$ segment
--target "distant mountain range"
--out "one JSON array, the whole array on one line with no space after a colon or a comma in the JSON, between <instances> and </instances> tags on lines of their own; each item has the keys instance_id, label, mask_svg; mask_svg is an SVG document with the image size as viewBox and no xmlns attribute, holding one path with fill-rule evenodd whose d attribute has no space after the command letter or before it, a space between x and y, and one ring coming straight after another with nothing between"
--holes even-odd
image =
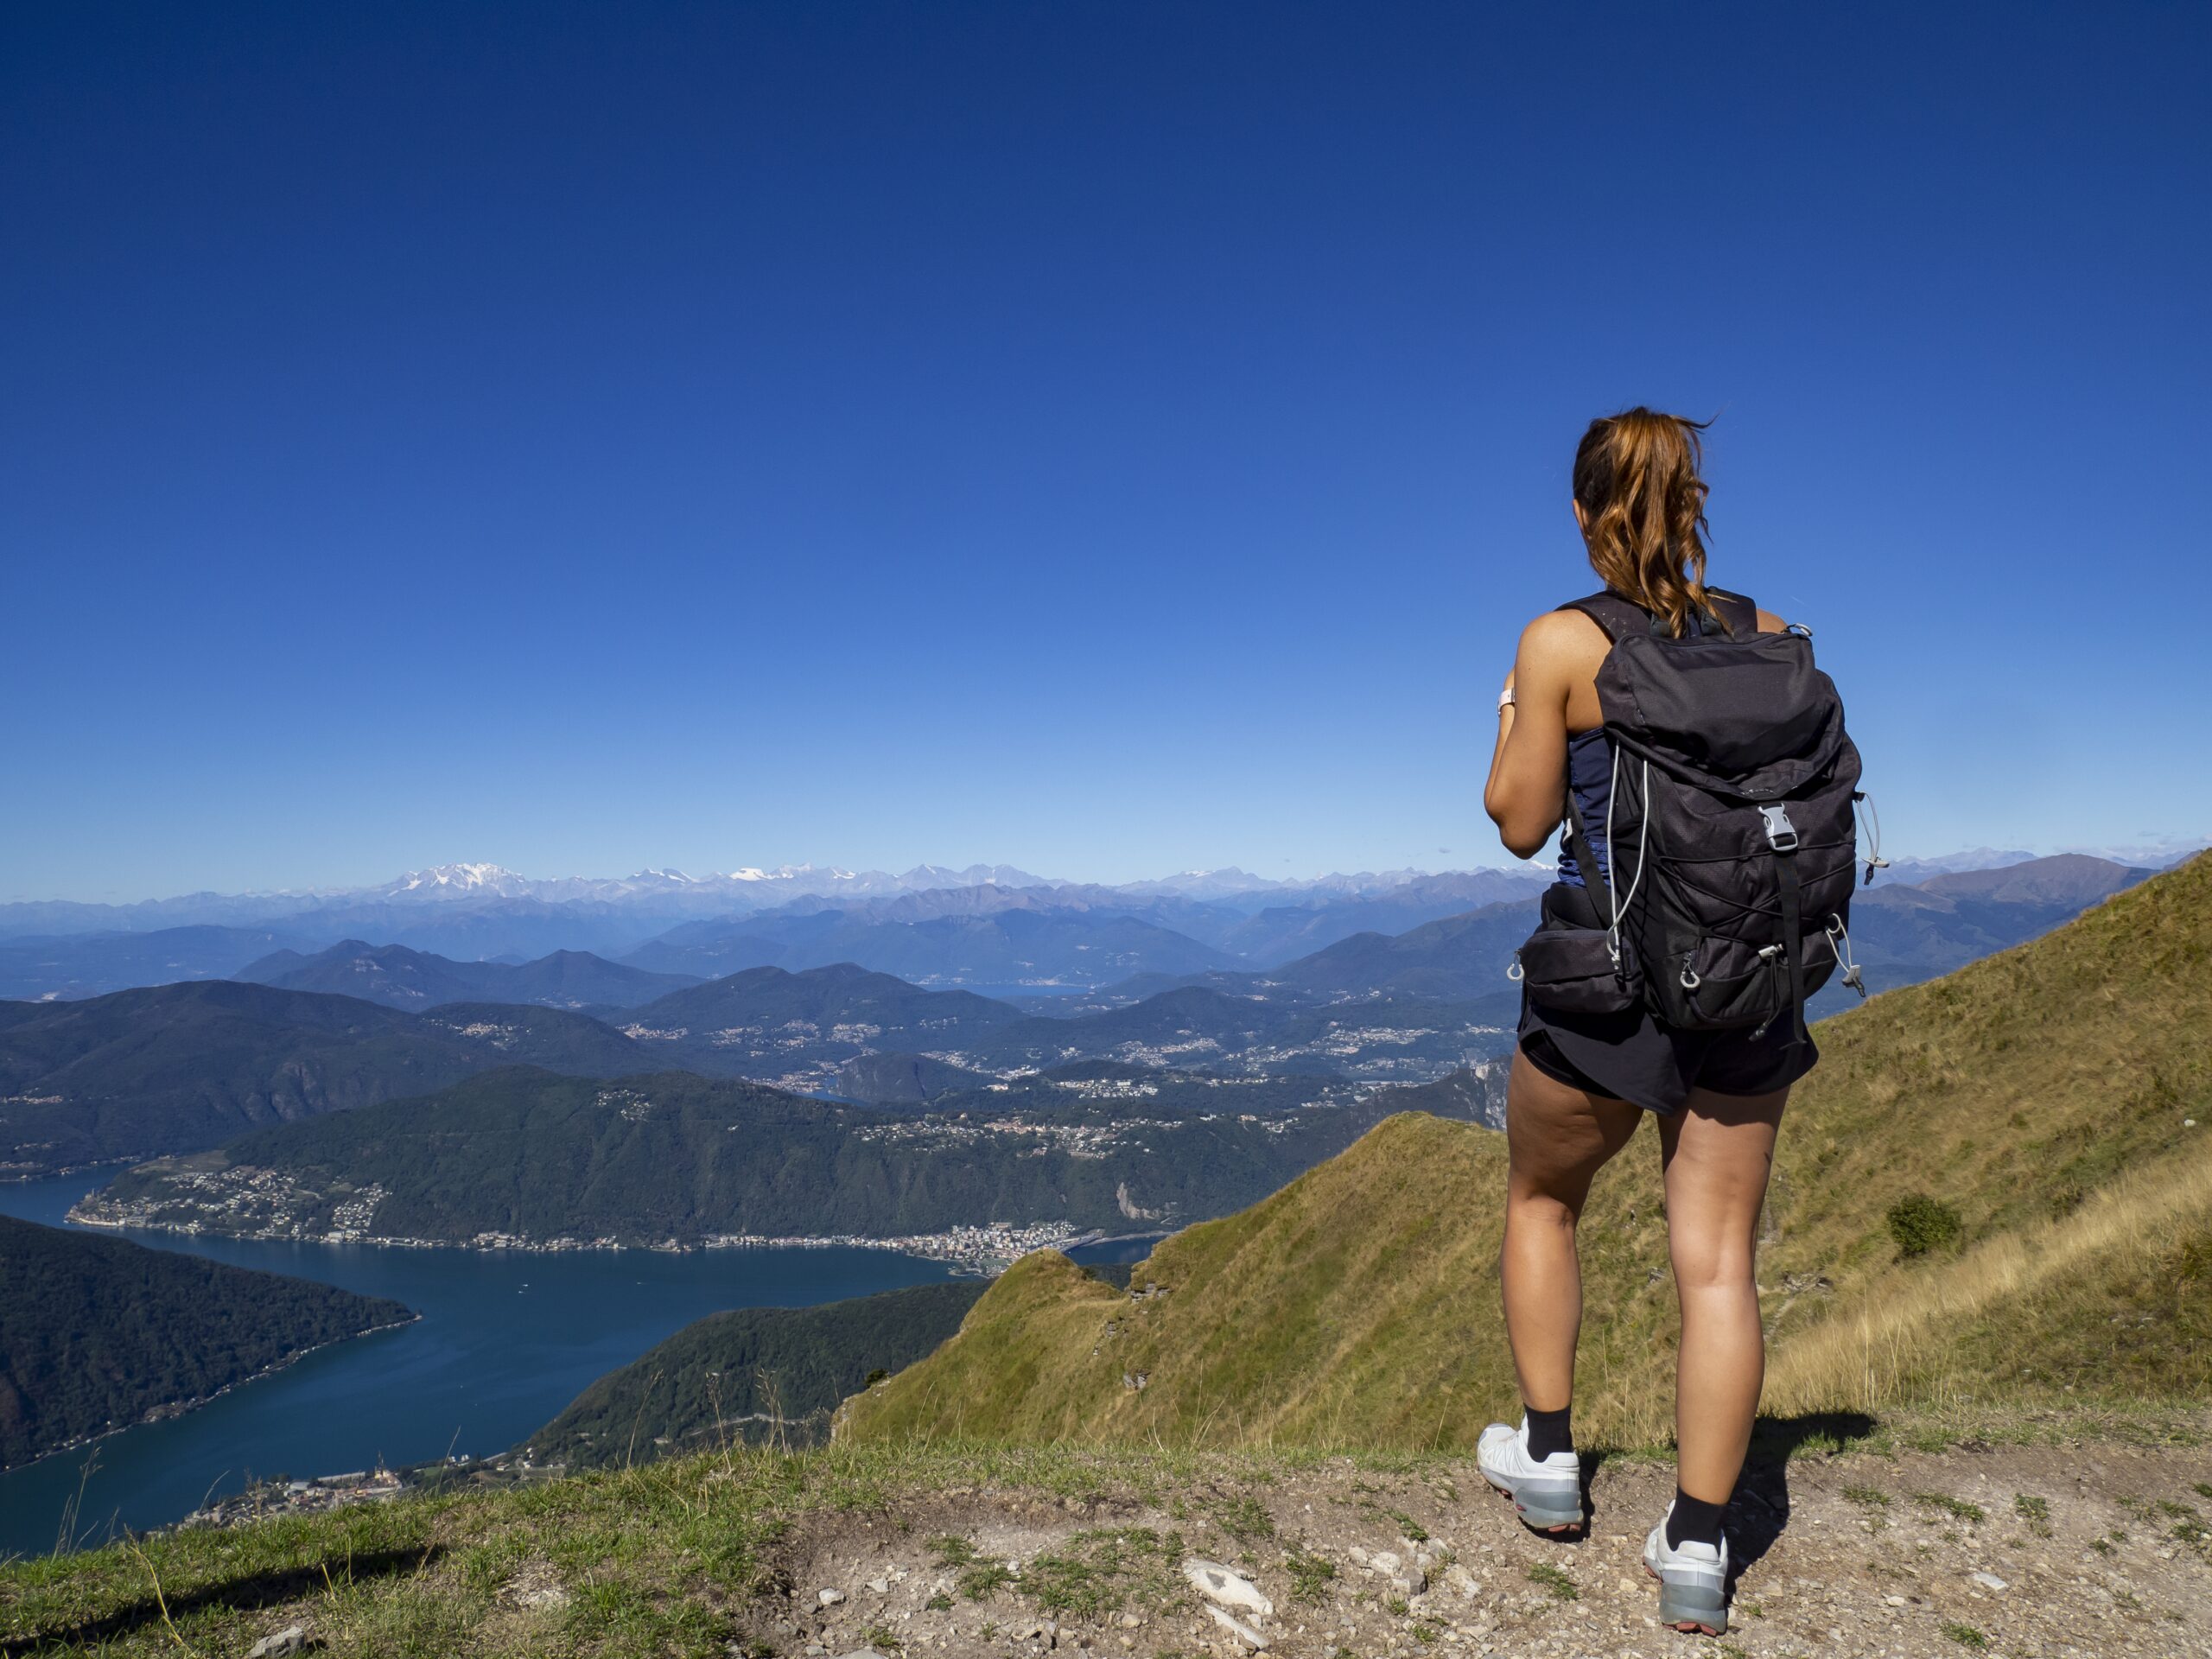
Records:
<instances>
[{"instance_id":1,"label":"distant mountain range","mask_svg":"<svg viewBox=\"0 0 2212 1659\"><path fill-rule=\"evenodd\" d=\"M976 864L961 869L924 864L899 875L803 865L694 875L676 870L648 869L623 878L529 878L489 863L460 863L410 872L390 881L365 887L234 894L202 893L119 906L61 899L0 903L0 938L149 931L195 924L234 926L270 924L276 918L383 910L487 909L505 904L634 909L641 912L696 916L735 914L776 907L801 898L844 901L907 893L980 887L1014 888L1067 886L1007 866ZM1230 868L1129 884L1122 890L1133 897L1176 896L1206 900L1306 893L1349 897L1389 891L1425 875L1411 870L1274 880Z\"/></svg>"},{"instance_id":2,"label":"distant mountain range","mask_svg":"<svg viewBox=\"0 0 2212 1659\"><path fill-rule=\"evenodd\" d=\"M1492 906L1528 905L1550 879L1536 866L1436 874L1401 871L1270 883L1234 869L1117 887L1048 881L1005 866L918 867L900 875L802 868L696 878L654 870L618 880L529 880L493 866L467 865L416 873L380 887L346 893L188 899L130 907L0 906L0 993L24 999L87 996L137 985L231 976L365 995L397 1007L473 998L607 1009L634 1006L677 985L766 965L798 971L848 962L930 988L964 987L1007 999L1140 990L1271 975L1362 933L1391 937ZM2080 871L2151 868L2072 855L2052 860L1980 849L1970 855L1891 865L1864 898L1911 886L1977 904L2062 906L2094 886ZM2050 924L2023 909L2011 925L1985 914L1923 961L1876 939L1887 983L1947 969L1998 937L2015 942ZM2045 872L2044 891L1992 871ZM32 920L48 931L7 937ZM62 931L68 918L101 931ZM657 982L617 970L671 976ZM1982 877L1970 892L1954 879Z\"/></svg>"},{"instance_id":3,"label":"distant mountain range","mask_svg":"<svg viewBox=\"0 0 2212 1659\"><path fill-rule=\"evenodd\" d=\"M283 950L306 957L363 941L465 962L524 962L572 950L618 958L648 971L711 977L762 964L797 969L849 960L929 985L963 984L996 990L1097 986L1142 972L1183 974L1216 967L1268 966L1362 930L1395 931L1477 905L1536 892L1545 878L1532 870L1330 875L1306 881L1268 882L1233 870L1114 887L1045 880L1006 866L918 867L900 876L801 868L696 878L654 870L618 880L530 880L491 865L462 865L419 872L375 887L342 892L191 897L121 907L52 902L0 906L0 993L23 998L86 996L136 985L234 975Z\"/></svg>"},{"instance_id":4,"label":"distant mountain range","mask_svg":"<svg viewBox=\"0 0 2212 1659\"><path fill-rule=\"evenodd\" d=\"M1092 987L1141 972L1187 973L1233 963L1231 955L1135 915L1043 903L1051 890L1028 889L1015 896L1027 902L988 914L893 915L876 905L801 912L797 908L733 920L686 924L628 955L627 963L661 971L711 976L765 964L797 969L856 961L918 983L1032 988L1071 983Z\"/></svg>"},{"instance_id":5,"label":"distant mountain range","mask_svg":"<svg viewBox=\"0 0 2212 1659\"><path fill-rule=\"evenodd\" d=\"M1016 1004L958 988L931 988L846 961L797 970L766 965L702 982L572 952L522 963L470 963L354 942L312 956L277 952L245 968L275 985L213 981L122 991L74 1002L0 1002L0 1178L209 1147L253 1126L434 1091L492 1066L519 1062L594 1077L678 1068L708 1077L755 1078L804 1093L912 1107L1014 1073L1085 1062L1221 1070L1243 1077L1303 1072L1373 1083L1423 1083L1510 1051L1519 997L1506 972L1535 912L1528 899L1493 904L1391 933L1359 932L1271 970L1137 974L1101 992ZM2083 855L2063 855L1861 891L1852 938L1870 987L1885 990L1925 979L2034 938L2147 874ZM1046 915L1052 927L1120 926L1128 919L1093 908ZM1017 904L963 920L1027 928L1039 913ZM1851 1006L1852 994L1833 984L1814 1003L1815 1017ZM913 934L928 925L880 916L860 926ZM948 889L890 900L930 908Z\"/></svg>"}]
</instances>

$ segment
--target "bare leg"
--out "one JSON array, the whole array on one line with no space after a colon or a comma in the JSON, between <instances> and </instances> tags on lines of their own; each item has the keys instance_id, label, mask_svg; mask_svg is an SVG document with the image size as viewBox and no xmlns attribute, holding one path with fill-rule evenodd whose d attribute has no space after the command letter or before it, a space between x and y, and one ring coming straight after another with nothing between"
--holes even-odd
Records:
<instances>
[{"instance_id":1,"label":"bare leg","mask_svg":"<svg viewBox=\"0 0 2212 1659\"><path fill-rule=\"evenodd\" d=\"M1682 1112L1661 1121L1661 1131L1670 1251L1681 1315L1677 1401L1678 1481L1684 1494L1715 1504L1729 1501L1746 1454L1764 1376L1764 1340L1754 1275L1756 1232L1788 1090L1761 1096L1730 1096L1697 1089Z\"/></svg>"},{"instance_id":2,"label":"bare leg","mask_svg":"<svg viewBox=\"0 0 2212 1659\"><path fill-rule=\"evenodd\" d=\"M1516 1052L1509 1081L1507 1121L1510 1166L1501 1273L1507 1329L1523 1402L1535 1410L1559 1410L1570 1404L1582 1305L1575 1229L1594 1173L1630 1139L1643 1113L1628 1103L1586 1093L1550 1078Z\"/></svg>"}]
</instances>

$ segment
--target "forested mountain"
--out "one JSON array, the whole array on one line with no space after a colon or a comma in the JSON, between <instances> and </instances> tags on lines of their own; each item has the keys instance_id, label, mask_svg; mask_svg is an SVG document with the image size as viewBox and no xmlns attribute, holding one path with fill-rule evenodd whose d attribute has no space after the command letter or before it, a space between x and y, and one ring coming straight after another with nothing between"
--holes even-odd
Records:
<instances>
[{"instance_id":1,"label":"forested mountain","mask_svg":"<svg viewBox=\"0 0 2212 1659\"><path fill-rule=\"evenodd\" d=\"M919 1104L951 1093L987 1086L991 1080L987 1075L922 1055L890 1052L866 1053L839 1066L830 1093L842 1097L876 1105Z\"/></svg>"},{"instance_id":2,"label":"forested mountain","mask_svg":"<svg viewBox=\"0 0 2212 1659\"><path fill-rule=\"evenodd\" d=\"M1020 1096L986 1094L966 1103L980 1110L877 1111L798 1096L756 1084L673 1072L601 1083L519 1066L471 1078L434 1096L327 1116L243 1135L217 1151L150 1162L125 1172L77 1213L92 1222L276 1237L346 1236L467 1243L495 1233L532 1241L701 1242L732 1235L903 1236L998 1221L1124 1229L1132 1222L1181 1222L1245 1204L1343 1147L1390 1109L1391 1093L1306 1077L1190 1081L1179 1092L1033 1084Z\"/></svg>"},{"instance_id":3,"label":"forested mountain","mask_svg":"<svg viewBox=\"0 0 2212 1659\"><path fill-rule=\"evenodd\" d=\"M575 1468L622 1467L705 1446L739 1443L805 1446L826 1438L830 1412L878 1370L894 1371L923 1357L954 1332L988 1282L969 1277L804 1307L749 1308L713 1314L688 1325L632 1363L598 1379L527 1443L532 1458Z\"/></svg>"},{"instance_id":4,"label":"forested mountain","mask_svg":"<svg viewBox=\"0 0 2212 1659\"><path fill-rule=\"evenodd\" d=\"M871 1051L932 1052L958 1049L1022 1017L1017 1009L967 991L923 989L896 978L843 963L794 973L772 967L745 970L657 999L623 1015L623 1029L666 1063L720 1075L767 1077L793 1087L833 1089L837 1066Z\"/></svg>"},{"instance_id":5,"label":"forested mountain","mask_svg":"<svg viewBox=\"0 0 2212 1659\"><path fill-rule=\"evenodd\" d=\"M643 1052L622 1035L582 1014L528 1007L455 1005L416 1017L364 1001L224 981L129 990L73 1002L0 1002L0 1175L32 1175L122 1159L207 1147L257 1124L293 1119L436 1090L475 1071L524 1060L587 1076L639 1070Z\"/></svg>"},{"instance_id":6,"label":"forested mountain","mask_svg":"<svg viewBox=\"0 0 2212 1659\"><path fill-rule=\"evenodd\" d=\"M312 955L282 950L239 968L233 977L283 988L351 996L409 1011L458 1002L530 1004L571 1009L629 1007L700 982L696 976L651 972L582 951L562 950L524 963L456 961L398 945L374 946L351 938Z\"/></svg>"},{"instance_id":7,"label":"forested mountain","mask_svg":"<svg viewBox=\"0 0 2212 1659\"><path fill-rule=\"evenodd\" d=\"M19 1464L76 1440L140 1421L150 1414L184 1408L314 1347L412 1318L397 1302L188 1255L0 1217L0 1467Z\"/></svg>"}]
</instances>

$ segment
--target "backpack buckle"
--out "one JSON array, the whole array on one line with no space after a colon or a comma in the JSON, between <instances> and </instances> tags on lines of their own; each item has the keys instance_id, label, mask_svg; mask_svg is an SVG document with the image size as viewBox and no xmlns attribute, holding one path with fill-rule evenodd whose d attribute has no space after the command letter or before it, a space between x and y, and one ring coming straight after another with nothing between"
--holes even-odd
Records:
<instances>
[{"instance_id":1,"label":"backpack buckle","mask_svg":"<svg viewBox=\"0 0 2212 1659\"><path fill-rule=\"evenodd\" d=\"M1789 817L1785 804L1777 804L1759 807L1770 849L1777 852L1795 851L1798 845L1797 833Z\"/></svg>"}]
</instances>

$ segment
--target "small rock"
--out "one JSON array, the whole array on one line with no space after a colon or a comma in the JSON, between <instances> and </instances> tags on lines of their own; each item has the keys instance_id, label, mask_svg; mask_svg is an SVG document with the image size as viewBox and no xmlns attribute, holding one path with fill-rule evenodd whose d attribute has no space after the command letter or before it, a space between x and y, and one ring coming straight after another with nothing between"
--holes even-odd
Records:
<instances>
[{"instance_id":1,"label":"small rock","mask_svg":"<svg viewBox=\"0 0 2212 1659\"><path fill-rule=\"evenodd\" d=\"M258 1641L248 1651L247 1659L279 1659L304 1652L308 1645L308 1633L302 1625L292 1625Z\"/></svg>"},{"instance_id":2,"label":"small rock","mask_svg":"<svg viewBox=\"0 0 2212 1659\"><path fill-rule=\"evenodd\" d=\"M1183 1563L1185 1575L1191 1584L1211 1600L1262 1617L1271 1616L1274 1611L1271 1601L1251 1580L1221 1563L1193 1558Z\"/></svg>"},{"instance_id":3,"label":"small rock","mask_svg":"<svg viewBox=\"0 0 2212 1659\"><path fill-rule=\"evenodd\" d=\"M1363 1567L1368 1565L1370 1561L1369 1553L1362 1547L1353 1546L1349 1552L1351 1559L1357 1564Z\"/></svg>"},{"instance_id":4,"label":"small rock","mask_svg":"<svg viewBox=\"0 0 2212 1659\"><path fill-rule=\"evenodd\" d=\"M1993 1591L2002 1592L2009 1587L2006 1581L1991 1573L1978 1571L1968 1575L1970 1580Z\"/></svg>"},{"instance_id":5,"label":"small rock","mask_svg":"<svg viewBox=\"0 0 2212 1659\"><path fill-rule=\"evenodd\" d=\"M1401 1595L1410 1598L1423 1594L1427 1587L1427 1576L1425 1570L1416 1562L1391 1575L1390 1582L1394 1589Z\"/></svg>"},{"instance_id":6,"label":"small rock","mask_svg":"<svg viewBox=\"0 0 2212 1659\"><path fill-rule=\"evenodd\" d=\"M817 1600L822 1606L830 1606L843 1602L847 1599L844 1591L832 1587L823 1587L817 1591Z\"/></svg>"},{"instance_id":7,"label":"small rock","mask_svg":"<svg viewBox=\"0 0 2212 1659\"><path fill-rule=\"evenodd\" d=\"M1221 1608L1209 1605L1206 1611L1217 1623L1255 1650L1265 1650L1269 1645L1268 1638L1255 1628Z\"/></svg>"},{"instance_id":8,"label":"small rock","mask_svg":"<svg viewBox=\"0 0 2212 1659\"><path fill-rule=\"evenodd\" d=\"M1143 1622L1141 1617L1134 1612L1125 1612L1120 1616L1119 1624L1123 1629L1135 1629L1140 1627Z\"/></svg>"},{"instance_id":9,"label":"small rock","mask_svg":"<svg viewBox=\"0 0 2212 1659\"><path fill-rule=\"evenodd\" d=\"M1471 1597L1479 1592L1479 1583L1464 1565L1454 1563L1446 1568L1443 1575L1444 1583L1463 1597Z\"/></svg>"},{"instance_id":10,"label":"small rock","mask_svg":"<svg viewBox=\"0 0 2212 1659\"><path fill-rule=\"evenodd\" d=\"M889 1581L886 1577L868 1580L868 1587L874 1592L879 1594L887 1593L889 1587Z\"/></svg>"},{"instance_id":11,"label":"small rock","mask_svg":"<svg viewBox=\"0 0 2212 1659\"><path fill-rule=\"evenodd\" d=\"M838 1657L840 1659L887 1659L876 1649L870 1647L852 1650Z\"/></svg>"},{"instance_id":12,"label":"small rock","mask_svg":"<svg viewBox=\"0 0 2212 1659\"><path fill-rule=\"evenodd\" d=\"M1907 1599L1904 1596L1892 1594L1885 1598L1885 1605L1893 1607L1904 1607L1909 1605Z\"/></svg>"},{"instance_id":13,"label":"small rock","mask_svg":"<svg viewBox=\"0 0 2212 1659\"><path fill-rule=\"evenodd\" d=\"M1376 1570L1386 1575L1393 1575L1402 1571L1402 1562L1401 1556L1395 1551L1383 1550L1374 1552L1370 1562Z\"/></svg>"}]
</instances>

